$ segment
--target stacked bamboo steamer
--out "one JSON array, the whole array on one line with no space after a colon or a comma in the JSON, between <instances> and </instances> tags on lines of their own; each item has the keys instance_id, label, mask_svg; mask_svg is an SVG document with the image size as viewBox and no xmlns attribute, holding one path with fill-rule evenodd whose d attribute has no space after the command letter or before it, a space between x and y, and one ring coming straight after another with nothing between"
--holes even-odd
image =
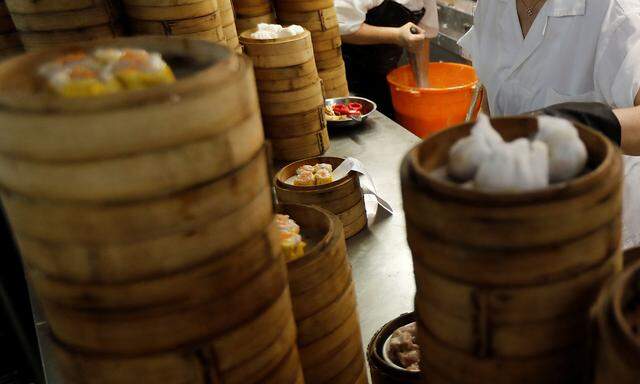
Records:
<instances>
[{"instance_id":1,"label":"stacked bamboo steamer","mask_svg":"<svg viewBox=\"0 0 640 384\"><path fill-rule=\"evenodd\" d=\"M324 103L321 82L317 74L313 58L313 50L309 31L291 37L272 39L252 39L251 34L256 29L244 31L239 38L245 52L252 60L254 65L263 121L267 138L271 141L274 159L292 161L323 154L329 148L329 137L323 111Z\"/></svg>"},{"instance_id":2,"label":"stacked bamboo steamer","mask_svg":"<svg viewBox=\"0 0 640 384\"><path fill-rule=\"evenodd\" d=\"M27 50L44 49L65 45L71 43L116 37L123 34L119 5L113 0L44 0L40 1L26 0L5 0L14 23L20 34L21 41Z\"/></svg>"},{"instance_id":3,"label":"stacked bamboo steamer","mask_svg":"<svg viewBox=\"0 0 640 384\"><path fill-rule=\"evenodd\" d=\"M278 19L283 24L298 24L311 31L316 64L320 77L323 81L325 96L329 98L349 96L344 62L342 58L341 45L342 45L335 8L332 0L277 0L276 4Z\"/></svg>"},{"instance_id":4,"label":"stacked bamboo steamer","mask_svg":"<svg viewBox=\"0 0 640 384\"><path fill-rule=\"evenodd\" d=\"M218 0L123 0L123 2L130 27L135 34L150 35L161 35L191 37L215 42L226 43L226 38L223 30L222 15L218 5Z\"/></svg>"},{"instance_id":5,"label":"stacked bamboo steamer","mask_svg":"<svg viewBox=\"0 0 640 384\"><path fill-rule=\"evenodd\" d=\"M22 45L19 37L4 0L0 0L0 59L8 57L21 51Z\"/></svg>"},{"instance_id":6,"label":"stacked bamboo steamer","mask_svg":"<svg viewBox=\"0 0 640 384\"><path fill-rule=\"evenodd\" d=\"M637 324L635 332L628 319L628 311L634 310L638 311L640 304L640 261L635 261L603 289L599 299L592 311L592 317L595 327L595 384L605 384L609 383L624 384L636 384L640 378L640 335Z\"/></svg>"},{"instance_id":7,"label":"stacked bamboo steamer","mask_svg":"<svg viewBox=\"0 0 640 384\"><path fill-rule=\"evenodd\" d=\"M307 243L304 255L298 259L288 262L287 267L294 314L298 330L298 345L306 384L338 383L349 384L368 383L366 375L354 285L351 274L351 268L346 256L346 245L341 222L336 216L325 210L314 207L302 205L285 204L279 207L279 211L290 216L301 227L300 232Z\"/></svg>"},{"instance_id":8,"label":"stacked bamboo steamer","mask_svg":"<svg viewBox=\"0 0 640 384\"><path fill-rule=\"evenodd\" d=\"M235 21L238 35L247 30L253 29L260 23L272 24L276 22L276 18L273 10L273 6L270 0L233 0L233 6L235 11L236 17Z\"/></svg>"},{"instance_id":9,"label":"stacked bamboo steamer","mask_svg":"<svg viewBox=\"0 0 640 384\"><path fill-rule=\"evenodd\" d=\"M216 44L176 38L143 37L80 45L19 56L0 63L0 179L2 199L34 287L52 330L59 369L67 383L104 383L177 382L194 384L215 383L304 383L296 345L296 330L274 214L255 84L249 61ZM180 77L175 84L88 99L62 99L46 93L35 74L42 63L78 49L93 49L97 46L141 48L162 53Z\"/></svg>"},{"instance_id":10,"label":"stacked bamboo steamer","mask_svg":"<svg viewBox=\"0 0 640 384\"><path fill-rule=\"evenodd\" d=\"M421 369L425 376L438 376L443 383L469 384L534 383L575 383L584 372L583 350L588 331L588 313L601 284L621 267L620 228L622 163L619 151L602 135L581 125L576 127L588 150L590 172L574 180L539 191L520 194L489 194L462 188L432 175L433 171L447 164L449 148L459 139L469 135L471 124L465 124L434 135L412 150L404 162L401 176L409 245L412 251L417 290L415 302L418 319L418 337L423 359ZM527 118L493 119L494 125L507 141L532 135L537 129L536 120Z\"/></svg>"},{"instance_id":11,"label":"stacked bamboo steamer","mask_svg":"<svg viewBox=\"0 0 640 384\"><path fill-rule=\"evenodd\" d=\"M335 170L345 159L334 157L318 157L301 160L287 165L276 174L274 183L277 197L279 202L283 203L306 204L320 207L336 215L342 223L345 236L347 239L355 235L367 226L367 219L363 194L360 184L358 174L352 171L345 177L327 184L315 186L296 186L287 182L296 174L296 170L305 165L313 165L321 163L331 164Z\"/></svg>"},{"instance_id":12,"label":"stacked bamboo steamer","mask_svg":"<svg viewBox=\"0 0 640 384\"><path fill-rule=\"evenodd\" d=\"M237 32L235 21L235 17L233 7L231 0L218 0L218 4L221 16L221 22L226 44L230 49L234 50L239 53L241 53L241 49Z\"/></svg>"}]
</instances>

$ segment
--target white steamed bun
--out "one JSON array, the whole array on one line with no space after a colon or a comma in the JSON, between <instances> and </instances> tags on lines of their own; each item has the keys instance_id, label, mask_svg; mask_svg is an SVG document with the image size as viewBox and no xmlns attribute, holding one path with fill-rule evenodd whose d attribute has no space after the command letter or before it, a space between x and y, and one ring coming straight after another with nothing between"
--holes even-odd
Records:
<instances>
[{"instance_id":1,"label":"white steamed bun","mask_svg":"<svg viewBox=\"0 0 640 384\"><path fill-rule=\"evenodd\" d=\"M447 173L456 180L464 182L473 179L481 162L491 154L495 148L504 142L499 133L492 127L488 115L480 114L477 121L471 130L471 135L457 141L451 148L449 152L449 162L447 168Z\"/></svg>"},{"instance_id":2,"label":"white steamed bun","mask_svg":"<svg viewBox=\"0 0 640 384\"><path fill-rule=\"evenodd\" d=\"M572 123L564 119L547 116L538 116L538 132L535 139L546 143L549 149L549 173L551 182L559 182L568 180L580 174L585 167L587 160L587 151L585 145L579 137L578 132Z\"/></svg>"},{"instance_id":3,"label":"white steamed bun","mask_svg":"<svg viewBox=\"0 0 640 384\"><path fill-rule=\"evenodd\" d=\"M487 192L524 192L543 188L549 185L548 149L546 144L540 141L530 141L524 137L509 143L503 143L494 148L490 154L482 160L475 176L474 183L476 189Z\"/></svg>"}]
</instances>

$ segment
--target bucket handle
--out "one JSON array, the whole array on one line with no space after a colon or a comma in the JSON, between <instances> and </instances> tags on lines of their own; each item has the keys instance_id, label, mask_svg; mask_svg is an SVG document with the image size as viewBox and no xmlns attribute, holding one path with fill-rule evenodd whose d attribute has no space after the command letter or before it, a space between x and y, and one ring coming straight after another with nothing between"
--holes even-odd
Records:
<instances>
[{"instance_id":1,"label":"bucket handle","mask_svg":"<svg viewBox=\"0 0 640 384\"><path fill-rule=\"evenodd\" d=\"M470 122L473 117L474 112L477 108L479 103L482 99L481 95L483 94L483 86L479 81L473 88L472 92L472 98L468 109L465 118L465 122Z\"/></svg>"}]
</instances>

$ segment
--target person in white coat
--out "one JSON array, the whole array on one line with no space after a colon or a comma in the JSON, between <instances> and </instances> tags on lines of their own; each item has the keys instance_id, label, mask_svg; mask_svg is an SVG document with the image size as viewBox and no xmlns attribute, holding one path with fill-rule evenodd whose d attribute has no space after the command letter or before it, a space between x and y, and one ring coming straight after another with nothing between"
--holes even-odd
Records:
<instances>
[{"instance_id":1,"label":"person in white coat","mask_svg":"<svg viewBox=\"0 0 640 384\"><path fill-rule=\"evenodd\" d=\"M393 110L389 88L386 79L388 72L397 67L404 48L411 52L423 51L428 58L428 39L438 35L438 21L436 0L334 0L343 44L342 49L346 67L348 84L351 92L357 95L371 99L377 103L380 111L393 117Z\"/></svg>"},{"instance_id":2,"label":"person in white coat","mask_svg":"<svg viewBox=\"0 0 640 384\"><path fill-rule=\"evenodd\" d=\"M619 144L627 155L640 155L640 0L478 0L473 28L458 42L471 56L477 73L487 92L488 110L494 116L523 114L533 111L562 116L584 122L600 130ZM629 247L640 244L640 162L636 157L625 156L624 246Z\"/></svg>"}]
</instances>

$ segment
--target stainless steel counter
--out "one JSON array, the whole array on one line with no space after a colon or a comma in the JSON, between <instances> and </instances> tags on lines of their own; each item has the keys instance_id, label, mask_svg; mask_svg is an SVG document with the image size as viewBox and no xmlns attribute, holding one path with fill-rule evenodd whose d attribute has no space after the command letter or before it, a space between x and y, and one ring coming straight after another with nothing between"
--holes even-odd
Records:
<instances>
[{"instance_id":1,"label":"stainless steel counter","mask_svg":"<svg viewBox=\"0 0 640 384\"><path fill-rule=\"evenodd\" d=\"M372 177L379 194L392 205L394 213L391 217L381 209L377 209L373 201L366 200L369 219L368 228L347 241L349 256L352 265L356 288L363 341L366 346L375 331L388 321L402 313L412 311L415 286L410 250L407 245L399 176L399 170L402 159L409 150L418 143L420 139L380 113L376 113L362 127L340 132L331 131L331 147L327 155L344 157L351 156L360 160Z\"/></svg>"}]
</instances>

